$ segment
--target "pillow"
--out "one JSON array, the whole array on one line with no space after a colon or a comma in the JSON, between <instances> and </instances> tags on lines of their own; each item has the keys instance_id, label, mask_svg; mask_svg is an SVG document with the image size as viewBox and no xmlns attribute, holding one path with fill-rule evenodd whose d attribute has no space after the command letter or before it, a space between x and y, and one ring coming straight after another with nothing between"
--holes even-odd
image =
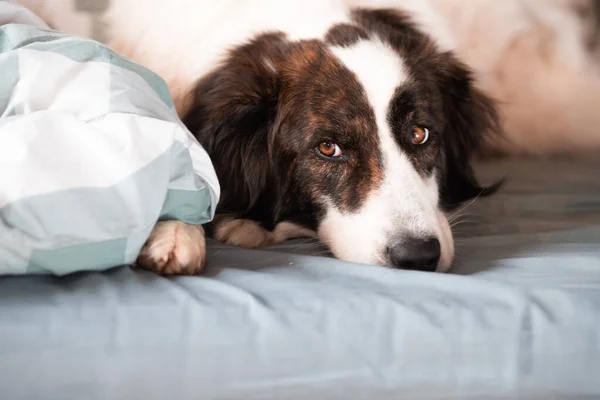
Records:
<instances>
[{"instance_id":1,"label":"pillow","mask_svg":"<svg viewBox=\"0 0 600 400\"><path fill-rule=\"evenodd\" d=\"M158 220L173 219L195 224L208 223L213 217L220 190L214 169L206 152L178 118L165 82L151 71L130 61L97 42L53 31L42 25L9 23L0 26L0 172L0 274L47 273L61 275L77 271L100 270L133 263ZM0 1L0 21L6 22L9 15L17 15L14 4Z\"/></svg>"}]
</instances>

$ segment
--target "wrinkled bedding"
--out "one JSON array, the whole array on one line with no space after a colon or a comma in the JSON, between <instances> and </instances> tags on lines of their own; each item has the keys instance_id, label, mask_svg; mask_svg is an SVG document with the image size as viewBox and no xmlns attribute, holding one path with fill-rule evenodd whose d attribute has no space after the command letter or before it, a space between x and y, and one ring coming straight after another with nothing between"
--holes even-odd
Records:
<instances>
[{"instance_id":1,"label":"wrinkled bedding","mask_svg":"<svg viewBox=\"0 0 600 400\"><path fill-rule=\"evenodd\" d=\"M219 185L209 156L179 119L174 109L166 84L154 73L130 61L97 42L52 31L34 15L16 4L0 0L0 274L50 274L61 275L84 270L99 270L134 262L157 220L176 219L191 223L206 223L212 219L219 195Z\"/></svg>"},{"instance_id":2,"label":"wrinkled bedding","mask_svg":"<svg viewBox=\"0 0 600 400\"><path fill-rule=\"evenodd\" d=\"M600 395L600 165L598 161L549 160L486 163L479 169L485 180L507 175L509 184L494 198L481 199L464 209L456 223L458 260L452 274L433 274L351 264L328 257L324 249L313 242L301 239L260 251L244 250L210 242L208 272L202 277L165 278L123 267L104 272L79 273L60 278L46 276L0 277L0 398L5 399L364 399L597 399Z\"/></svg>"}]
</instances>

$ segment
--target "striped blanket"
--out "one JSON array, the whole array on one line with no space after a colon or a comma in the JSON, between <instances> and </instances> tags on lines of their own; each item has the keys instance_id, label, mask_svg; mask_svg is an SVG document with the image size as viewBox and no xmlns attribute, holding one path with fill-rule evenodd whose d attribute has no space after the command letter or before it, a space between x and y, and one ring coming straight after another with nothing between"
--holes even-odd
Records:
<instances>
[{"instance_id":1,"label":"striped blanket","mask_svg":"<svg viewBox=\"0 0 600 400\"><path fill-rule=\"evenodd\" d=\"M98 270L132 263L158 220L175 219L198 224L211 221L219 196L219 185L208 155L176 116L166 84L157 75L119 55L97 42L53 31L28 11L10 2L0 2L0 274L50 273L60 275L83 270Z\"/></svg>"}]
</instances>

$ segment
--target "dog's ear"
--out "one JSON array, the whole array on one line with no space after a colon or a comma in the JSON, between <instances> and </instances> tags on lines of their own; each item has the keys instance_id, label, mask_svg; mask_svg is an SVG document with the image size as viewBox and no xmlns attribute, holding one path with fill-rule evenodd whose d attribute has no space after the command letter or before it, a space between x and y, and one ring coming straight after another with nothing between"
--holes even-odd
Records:
<instances>
[{"instance_id":1,"label":"dog's ear","mask_svg":"<svg viewBox=\"0 0 600 400\"><path fill-rule=\"evenodd\" d=\"M277 110L278 95L281 84L279 77L278 66L283 59L287 45L283 35L273 34L266 34L232 51L220 66L199 81L191 94L188 110L183 118L183 122L209 153L223 190L219 206L220 210L242 215L255 213L260 210L266 214L274 211L265 208L273 208L270 204L265 205L267 192L276 190L276 178L273 174L272 161L269 156L269 138Z\"/></svg>"},{"instance_id":2,"label":"dog's ear","mask_svg":"<svg viewBox=\"0 0 600 400\"><path fill-rule=\"evenodd\" d=\"M499 119L494 102L475 86L471 71L450 53L444 53L438 63L438 80L446 121L445 130L442 135L444 163L441 184L441 201L443 206L448 209L454 208L463 202L479 196L484 196L492 194L501 186L502 182L486 187L480 185L474 173L472 162L473 156L481 151L486 139L487 135L499 134Z\"/></svg>"}]
</instances>

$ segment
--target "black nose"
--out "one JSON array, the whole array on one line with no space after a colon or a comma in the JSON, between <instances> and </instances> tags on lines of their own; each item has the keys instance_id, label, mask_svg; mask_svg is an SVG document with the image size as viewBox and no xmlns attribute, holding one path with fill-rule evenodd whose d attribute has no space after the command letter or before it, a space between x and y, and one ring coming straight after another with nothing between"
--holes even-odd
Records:
<instances>
[{"instance_id":1,"label":"black nose","mask_svg":"<svg viewBox=\"0 0 600 400\"><path fill-rule=\"evenodd\" d=\"M413 238L403 240L392 246L388 247L388 255L392 266L401 269L414 270L432 272L436 270L440 258L441 248L439 240L435 238L422 239Z\"/></svg>"}]
</instances>

